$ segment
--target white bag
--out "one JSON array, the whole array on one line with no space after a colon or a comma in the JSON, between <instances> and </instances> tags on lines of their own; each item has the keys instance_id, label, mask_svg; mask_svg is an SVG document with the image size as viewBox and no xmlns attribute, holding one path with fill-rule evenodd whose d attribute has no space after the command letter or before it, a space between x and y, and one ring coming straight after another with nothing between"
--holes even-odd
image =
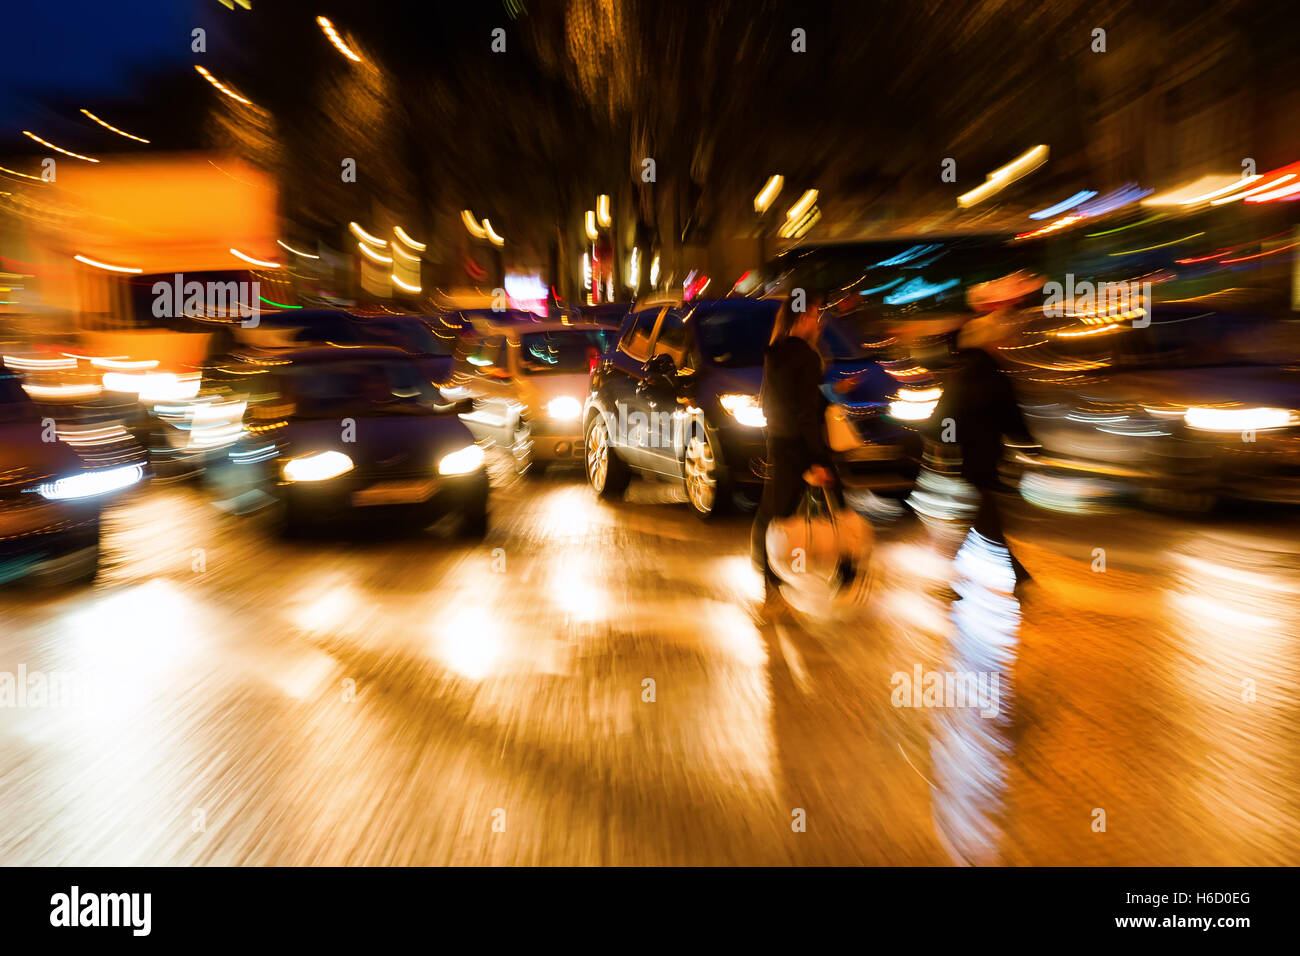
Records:
<instances>
[{"instance_id":1,"label":"white bag","mask_svg":"<svg viewBox=\"0 0 1300 956\"><path fill-rule=\"evenodd\" d=\"M774 519L767 528L765 541L769 564L782 583L782 591L792 605L801 610L821 610L864 602L870 591L870 561L874 545L874 533L870 523L857 513L840 507L824 489L809 489L798 510L788 518ZM847 582L843 580L841 572L847 561L855 572Z\"/></svg>"}]
</instances>

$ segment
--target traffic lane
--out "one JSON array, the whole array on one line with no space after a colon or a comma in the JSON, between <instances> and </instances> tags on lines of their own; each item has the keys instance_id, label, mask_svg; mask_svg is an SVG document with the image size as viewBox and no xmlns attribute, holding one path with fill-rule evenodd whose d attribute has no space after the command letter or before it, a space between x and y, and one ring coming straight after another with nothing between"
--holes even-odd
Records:
<instances>
[{"instance_id":1,"label":"traffic lane","mask_svg":"<svg viewBox=\"0 0 1300 956\"><path fill-rule=\"evenodd\" d=\"M572 472L519 482L497 470L491 535L474 547L439 539L277 541L256 522L219 515L192 488L154 488L109 516L109 563L95 590L38 596L3 591L4 664L91 675L107 690L87 706L6 711L0 759L0 858L13 863L941 863L971 856L971 842L987 845L981 860L1041 862L1294 862L1298 842L1284 794L1295 791L1293 706L1266 692L1243 714L1205 700L1204 670L1228 652L1276 680L1294 672L1294 653L1275 641L1245 646L1207 636L1189 648L1166 554L1197 527L1143 516L1138 531L1110 521L1071 527L1031 515L1018 523L1022 554L1039 581L1026 601L1015 661L1013 715L1004 731L954 720L952 711L893 706L893 674L941 667L953 657L949 553L915 524L881 532L878 587L868 612L854 623L755 623L759 581L748 563L745 520L702 526L662 485L634 482L627 502L600 504ZM1089 539L1118 553L1138 535L1151 543L1144 570L1089 570ZM1254 750L1233 774L1217 769L1245 740ZM1095 807L1113 808L1106 833L1089 829ZM952 820L970 823L953 848Z\"/></svg>"}]
</instances>

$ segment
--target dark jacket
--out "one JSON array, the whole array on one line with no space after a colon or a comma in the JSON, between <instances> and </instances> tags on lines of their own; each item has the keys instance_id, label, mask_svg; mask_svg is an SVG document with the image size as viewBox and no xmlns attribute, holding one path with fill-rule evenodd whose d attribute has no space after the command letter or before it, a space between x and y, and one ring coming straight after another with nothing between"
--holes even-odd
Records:
<instances>
[{"instance_id":1,"label":"dark jacket","mask_svg":"<svg viewBox=\"0 0 1300 956\"><path fill-rule=\"evenodd\" d=\"M825 410L828 404L821 390L823 378L822 360L818 353L801 338L790 336L766 348L761 396L762 409L766 419L768 441L789 447L797 442L806 453L806 463L800 463L800 473L810 464L831 465L831 457L825 438Z\"/></svg>"},{"instance_id":2,"label":"dark jacket","mask_svg":"<svg viewBox=\"0 0 1300 956\"><path fill-rule=\"evenodd\" d=\"M1003 435L1021 437L1029 434L1010 381L987 352L977 347L957 351L952 372L946 379L943 394L929 423L929 438L941 442L947 418L955 424L955 443L960 445L962 458L962 477L978 487L989 487L998 484L997 464L1001 460Z\"/></svg>"}]
</instances>

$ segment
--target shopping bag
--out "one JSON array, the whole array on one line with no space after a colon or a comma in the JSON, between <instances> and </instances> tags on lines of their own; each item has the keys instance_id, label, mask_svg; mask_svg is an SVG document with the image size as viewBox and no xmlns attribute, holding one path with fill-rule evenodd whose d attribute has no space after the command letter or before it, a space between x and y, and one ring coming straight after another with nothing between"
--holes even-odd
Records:
<instances>
[{"instance_id":1,"label":"shopping bag","mask_svg":"<svg viewBox=\"0 0 1300 956\"><path fill-rule=\"evenodd\" d=\"M874 545L874 532L869 522L854 511L841 507L826 490L810 488L796 512L788 518L774 519L768 526L765 542L770 566L782 583L782 590L791 604L802 610L817 611L864 602L869 595L872 569L870 564Z\"/></svg>"}]
</instances>

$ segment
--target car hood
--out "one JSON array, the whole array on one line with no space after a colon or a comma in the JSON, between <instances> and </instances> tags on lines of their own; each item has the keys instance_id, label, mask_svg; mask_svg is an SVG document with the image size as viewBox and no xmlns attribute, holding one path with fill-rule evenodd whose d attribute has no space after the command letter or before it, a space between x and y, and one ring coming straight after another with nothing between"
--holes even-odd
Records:
<instances>
[{"instance_id":1,"label":"car hood","mask_svg":"<svg viewBox=\"0 0 1300 956\"><path fill-rule=\"evenodd\" d=\"M0 424L0 483L9 480L7 473L16 472L12 477L20 481L35 478L59 477L84 470L85 465L80 457L72 448L62 441L45 442L41 440L42 425L39 420Z\"/></svg>"},{"instance_id":2,"label":"car hood","mask_svg":"<svg viewBox=\"0 0 1300 956\"><path fill-rule=\"evenodd\" d=\"M295 419L290 421L284 436L286 454L294 456L327 450L343 451L358 465L369 465L427 460L432 464L438 456L474 443L473 435L455 415L411 414L360 416L350 419ZM345 427L348 423L356 426L348 429L352 442L345 441Z\"/></svg>"},{"instance_id":3,"label":"car hood","mask_svg":"<svg viewBox=\"0 0 1300 956\"><path fill-rule=\"evenodd\" d=\"M1078 396L1087 400L1137 404L1185 406L1223 404L1300 408L1300 374L1279 366L1223 366L1197 368L1125 371L1109 374L1105 378L1080 387L1077 391Z\"/></svg>"},{"instance_id":4,"label":"car hood","mask_svg":"<svg viewBox=\"0 0 1300 956\"><path fill-rule=\"evenodd\" d=\"M878 363L865 359L830 363L827 367L823 381L825 386L830 386L847 376L865 372L864 380L857 389L843 396L827 391L834 400L850 404L868 404L886 401L896 392L898 384ZM733 392L746 393L757 395L761 387L763 375L763 367L725 368L713 367L706 370L705 386L721 394Z\"/></svg>"}]
</instances>

